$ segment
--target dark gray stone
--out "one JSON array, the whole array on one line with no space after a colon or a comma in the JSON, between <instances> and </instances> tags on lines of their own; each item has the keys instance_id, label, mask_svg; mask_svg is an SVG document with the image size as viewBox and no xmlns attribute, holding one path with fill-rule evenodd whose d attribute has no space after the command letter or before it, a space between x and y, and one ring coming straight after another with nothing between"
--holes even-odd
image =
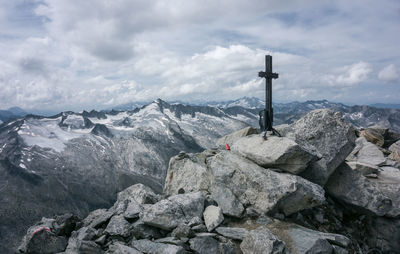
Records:
<instances>
[{"instance_id":1,"label":"dark gray stone","mask_svg":"<svg viewBox=\"0 0 400 254\"><path fill-rule=\"evenodd\" d=\"M203 254L218 253L219 245L218 241L211 236L207 235L201 235L194 238L193 238L189 241L190 245L190 248L199 254Z\"/></svg>"},{"instance_id":2,"label":"dark gray stone","mask_svg":"<svg viewBox=\"0 0 400 254\"><path fill-rule=\"evenodd\" d=\"M241 241L247 236L249 232L248 230L243 228L225 227L218 227L217 229L216 227L216 232L228 238Z\"/></svg>"}]
</instances>

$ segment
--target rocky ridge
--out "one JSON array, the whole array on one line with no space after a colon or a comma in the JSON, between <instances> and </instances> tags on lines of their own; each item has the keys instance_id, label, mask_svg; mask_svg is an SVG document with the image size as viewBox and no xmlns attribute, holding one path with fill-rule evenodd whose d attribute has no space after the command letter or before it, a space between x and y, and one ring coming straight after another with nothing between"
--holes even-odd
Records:
<instances>
[{"instance_id":1,"label":"rocky ridge","mask_svg":"<svg viewBox=\"0 0 400 254\"><path fill-rule=\"evenodd\" d=\"M182 152L170 160L162 196L141 184L136 184L119 193L117 201L110 209L94 210L82 221L71 215L58 216L52 219L44 219L29 229L19 249L23 253L224 253L398 253L400 238L399 202L400 162L393 159L398 152L398 141L395 136L377 141L365 134L375 130L355 131L350 124L344 123L340 116L328 110L316 110L292 125L280 127L285 131L285 138L269 137L265 142L260 135L247 131L237 132L223 140L230 141L231 151L218 148L190 154ZM317 169L323 171L324 181L311 175ZM295 132L302 125L309 126L305 133ZM253 144L256 157L248 150ZM326 133L335 133L334 138Z\"/></svg>"}]
</instances>

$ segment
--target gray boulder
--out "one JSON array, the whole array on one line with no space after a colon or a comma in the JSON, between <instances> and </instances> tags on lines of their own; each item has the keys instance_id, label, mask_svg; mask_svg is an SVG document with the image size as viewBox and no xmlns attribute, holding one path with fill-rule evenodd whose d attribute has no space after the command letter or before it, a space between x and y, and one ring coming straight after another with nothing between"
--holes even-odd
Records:
<instances>
[{"instance_id":1,"label":"gray boulder","mask_svg":"<svg viewBox=\"0 0 400 254\"><path fill-rule=\"evenodd\" d=\"M325 184L329 177L339 165L343 162L353 149L355 144L355 131L352 125L344 121L340 113L325 109L319 109L310 112L291 125L282 127L276 126L277 130L284 136L292 139L303 148L319 158L317 161L312 162L310 166L300 174L305 178L322 186Z\"/></svg>"},{"instance_id":2,"label":"gray boulder","mask_svg":"<svg viewBox=\"0 0 400 254\"><path fill-rule=\"evenodd\" d=\"M218 253L219 245L218 241L215 239L210 235L203 234L205 235L200 235L193 238L189 241L190 244L190 248L196 252L194 253L203 254Z\"/></svg>"},{"instance_id":3,"label":"gray boulder","mask_svg":"<svg viewBox=\"0 0 400 254\"><path fill-rule=\"evenodd\" d=\"M100 248L100 246L93 241L81 240L79 240L75 238L70 238L68 244L68 246L65 252L67 254L85 253L86 254L101 254L105 252Z\"/></svg>"},{"instance_id":4,"label":"gray boulder","mask_svg":"<svg viewBox=\"0 0 400 254\"><path fill-rule=\"evenodd\" d=\"M305 169L314 157L314 156L303 149L295 142L289 138L273 136L269 136L266 141L261 135L252 135L250 136L244 137L238 140L231 146L231 150L254 162L261 167L270 168L277 168L293 174L298 174Z\"/></svg>"},{"instance_id":5,"label":"gray boulder","mask_svg":"<svg viewBox=\"0 0 400 254\"><path fill-rule=\"evenodd\" d=\"M220 208L216 206L210 205L205 210L203 214L204 218L204 221L208 231L210 232L211 231L219 225L224 219L221 208Z\"/></svg>"},{"instance_id":6,"label":"gray boulder","mask_svg":"<svg viewBox=\"0 0 400 254\"><path fill-rule=\"evenodd\" d=\"M242 216L244 209L243 205L240 202L237 198L232 192L229 188L222 186L216 185L211 188L212 192L211 194L213 199L217 202L219 207L222 209L223 213L229 216L236 217L240 218Z\"/></svg>"},{"instance_id":7,"label":"gray boulder","mask_svg":"<svg viewBox=\"0 0 400 254\"><path fill-rule=\"evenodd\" d=\"M201 191L205 191L209 190L211 182L211 177L210 172L207 168L206 161L208 154L207 150L206 152L195 154L185 154L184 156L180 155L171 158L165 181L164 189L164 193L168 195L178 194L180 190L184 190L186 193L191 192Z\"/></svg>"},{"instance_id":8,"label":"gray boulder","mask_svg":"<svg viewBox=\"0 0 400 254\"><path fill-rule=\"evenodd\" d=\"M169 197L168 199L162 200L153 205L146 207L140 215L141 220L145 223L151 226L157 227L166 230L172 230L180 224L188 223L192 218L197 217L201 217L204 209L204 202L205 198L201 192L195 192L197 193L180 194L173 196Z\"/></svg>"},{"instance_id":9,"label":"gray boulder","mask_svg":"<svg viewBox=\"0 0 400 254\"><path fill-rule=\"evenodd\" d=\"M359 171L354 170L345 163L339 167L331 177L325 187L328 193L338 199L348 204L353 208L361 212L369 212L379 216L384 216L395 217L400 215L400 202L399 198L400 188L400 171L397 169L384 166L376 179L364 177Z\"/></svg>"},{"instance_id":10,"label":"gray boulder","mask_svg":"<svg viewBox=\"0 0 400 254\"><path fill-rule=\"evenodd\" d=\"M170 244L159 243L150 241L151 240L143 239L141 240L133 241L131 245L136 249L144 253L151 254L179 254L186 253L185 249L183 247Z\"/></svg>"},{"instance_id":11,"label":"gray boulder","mask_svg":"<svg viewBox=\"0 0 400 254\"><path fill-rule=\"evenodd\" d=\"M131 234L132 232L133 236L139 239L151 239L155 238L156 239L160 238L164 236L164 232L158 228L153 227L146 224L141 220L140 219L133 223L132 225Z\"/></svg>"},{"instance_id":12,"label":"gray boulder","mask_svg":"<svg viewBox=\"0 0 400 254\"><path fill-rule=\"evenodd\" d=\"M121 215L117 215L112 217L105 230L106 233L112 236L117 236L128 237L130 234L131 224Z\"/></svg>"},{"instance_id":13,"label":"gray boulder","mask_svg":"<svg viewBox=\"0 0 400 254\"><path fill-rule=\"evenodd\" d=\"M324 191L321 187L306 180L296 175L279 173L261 167L235 154L228 151L222 151L215 156L209 158L208 164L214 178L213 182L215 186L221 186L230 190L243 206L252 207L262 214L268 212L281 211L287 215L304 209L313 207L325 202ZM218 204L226 202L220 202L217 196L214 196ZM225 214L224 206L221 207Z\"/></svg>"},{"instance_id":14,"label":"gray boulder","mask_svg":"<svg viewBox=\"0 0 400 254\"><path fill-rule=\"evenodd\" d=\"M247 127L243 129L242 129L227 135L217 140L216 145L220 148L224 148L226 143L227 144L230 145L230 146L239 139L243 137L248 136L254 134L258 134L258 130L252 127Z\"/></svg>"},{"instance_id":15,"label":"gray boulder","mask_svg":"<svg viewBox=\"0 0 400 254\"><path fill-rule=\"evenodd\" d=\"M285 250L285 243L280 240L265 227L260 227L250 231L248 235L245 237L240 245L240 247L244 254L276 254L287 253Z\"/></svg>"}]
</instances>

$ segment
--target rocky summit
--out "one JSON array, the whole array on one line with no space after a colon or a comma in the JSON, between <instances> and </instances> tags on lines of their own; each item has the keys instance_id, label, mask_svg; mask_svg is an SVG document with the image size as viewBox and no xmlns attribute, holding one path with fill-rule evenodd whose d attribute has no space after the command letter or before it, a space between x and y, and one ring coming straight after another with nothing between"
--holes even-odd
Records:
<instances>
[{"instance_id":1,"label":"rocky summit","mask_svg":"<svg viewBox=\"0 0 400 254\"><path fill-rule=\"evenodd\" d=\"M231 134L219 140L215 148L198 153L181 153L170 160L162 194L157 194L148 185L136 184L119 193L115 204L111 208L92 211L86 218L81 219L71 214L60 215L50 219L46 218L29 228L19 248L20 253L205 253L243 253L247 254L260 253L288 254L313 253L400 253L400 161L396 160L399 150L398 135L371 135L385 132L377 129L357 130L343 120L340 114L325 109L313 111L293 124L277 127L284 137L270 136L265 140L262 135L248 129Z\"/></svg>"}]
</instances>

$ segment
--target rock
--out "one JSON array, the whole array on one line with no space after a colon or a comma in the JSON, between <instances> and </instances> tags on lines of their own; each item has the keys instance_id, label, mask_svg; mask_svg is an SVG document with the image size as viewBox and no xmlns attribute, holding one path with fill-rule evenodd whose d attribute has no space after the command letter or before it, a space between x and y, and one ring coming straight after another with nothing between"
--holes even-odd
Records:
<instances>
[{"instance_id":1,"label":"rock","mask_svg":"<svg viewBox=\"0 0 400 254\"><path fill-rule=\"evenodd\" d=\"M151 226L157 227L166 230L172 230L180 224L188 223L193 217L199 217L202 215L204 208L204 195L200 192L195 192L197 193L180 194L172 196L165 200L160 201L155 204L144 209L140 216L141 220L145 223Z\"/></svg>"},{"instance_id":2,"label":"rock","mask_svg":"<svg viewBox=\"0 0 400 254\"><path fill-rule=\"evenodd\" d=\"M240 249L238 247L233 241L229 240L228 241L219 243L219 248L218 253L223 254L240 254L242 253Z\"/></svg>"},{"instance_id":3,"label":"rock","mask_svg":"<svg viewBox=\"0 0 400 254\"><path fill-rule=\"evenodd\" d=\"M93 254L99 254L103 253L103 252L99 245L92 241L87 241L83 240L83 241L75 239L71 239L71 237L68 243L68 246L65 252L67 254L74 254L78 253Z\"/></svg>"},{"instance_id":4,"label":"rock","mask_svg":"<svg viewBox=\"0 0 400 254\"><path fill-rule=\"evenodd\" d=\"M258 134L258 130L254 128L250 127L245 127L247 128L242 129L218 139L216 143L217 147L224 148L226 143L227 144L232 145L233 143L242 137L248 136L254 134Z\"/></svg>"},{"instance_id":5,"label":"rock","mask_svg":"<svg viewBox=\"0 0 400 254\"><path fill-rule=\"evenodd\" d=\"M325 201L324 191L321 187L295 175L277 173L268 169L263 168L229 151L222 151L213 157L210 157L208 163L213 175L215 186L220 186L230 190L243 206L252 207L261 213L277 211L281 211L287 215L304 209L313 207L320 204ZM216 197L218 204L222 209L225 214L224 206L220 204L217 195Z\"/></svg>"},{"instance_id":6,"label":"rock","mask_svg":"<svg viewBox=\"0 0 400 254\"><path fill-rule=\"evenodd\" d=\"M101 246L105 244L107 237L106 235L103 235L101 236L95 240L95 243L100 245Z\"/></svg>"},{"instance_id":7,"label":"rock","mask_svg":"<svg viewBox=\"0 0 400 254\"><path fill-rule=\"evenodd\" d=\"M155 194L153 190L149 187L142 184L135 184L120 192L118 194L117 202L129 199L133 200L140 204L153 204L157 202L158 202L159 198L157 194Z\"/></svg>"},{"instance_id":8,"label":"rock","mask_svg":"<svg viewBox=\"0 0 400 254\"><path fill-rule=\"evenodd\" d=\"M78 216L68 213L67 214L55 216L55 225L54 232L58 235L60 235L70 237L71 234L75 229L77 225L80 220Z\"/></svg>"},{"instance_id":9,"label":"rock","mask_svg":"<svg viewBox=\"0 0 400 254\"><path fill-rule=\"evenodd\" d=\"M218 253L219 245L218 241L216 240L211 236L206 235L202 235L191 239L189 242L190 244L190 248L199 254L203 254Z\"/></svg>"},{"instance_id":10,"label":"rock","mask_svg":"<svg viewBox=\"0 0 400 254\"><path fill-rule=\"evenodd\" d=\"M117 215L112 217L105 230L106 233L112 236L117 236L128 237L130 234L131 225L130 224L124 217L120 215Z\"/></svg>"},{"instance_id":11,"label":"rock","mask_svg":"<svg viewBox=\"0 0 400 254\"><path fill-rule=\"evenodd\" d=\"M348 251L345 249L336 245L332 245L333 249L333 254L348 254Z\"/></svg>"},{"instance_id":12,"label":"rock","mask_svg":"<svg viewBox=\"0 0 400 254\"><path fill-rule=\"evenodd\" d=\"M249 232L248 230L243 228L225 227L218 227L217 229L216 227L216 232L224 236L225 237L236 240L238 240L242 241L246 236Z\"/></svg>"},{"instance_id":13,"label":"rock","mask_svg":"<svg viewBox=\"0 0 400 254\"><path fill-rule=\"evenodd\" d=\"M132 242L132 247L144 253L151 254L177 254L186 253L186 252L183 247L170 244L159 243L150 241L151 240L144 239L143 240L139 240L135 241Z\"/></svg>"},{"instance_id":14,"label":"rock","mask_svg":"<svg viewBox=\"0 0 400 254\"><path fill-rule=\"evenodd\" d=\"M292 139L303 148L319 158L319 160L312 162L310 166L300 174L306 179L323 186L334 171L346 158L350 154L354 147L355 137L355 131L352 125L345 122L340 114L327 109L318 109L310 112L291 125L281 128L276 129L284 136Z\"/></svg>"},{"instance_id":15,"label":"rock","mask_svg":"<svg viewBox=\"0 0 400 254\"><path fill-rule=\"evenodd\" d=\"M384 165L386 160L382 151L375 145L367 141L365 138L361 137L356 140L356 143L358 147L360 147L356 155L357 161L357 162L362 163L378 166Z\"/></svg>"},{"instance_id":16,"label":"rock","mask_svg":"<svg viewBox=\"0 0 400 254\"><path fill-rule=\"evenodd\" d=\"M182 246L190 239L188 238L184 238L170 237L167 237L163 238L155 240L155 242L160 243L171 244L175 245Z\"/></svg>"},{"instance_id":17,"label":"rock","mask_svg":"<svg viewBox=\"0 0 400 254\"><path fill-rule=\"evenodd\" d=\"M194 232L192 230L188 225L184 224L180 224L171 232L171 236L173 237L180 238L189 238L194 236Z\"/></svg>"},{"instance_id":18,"label":"rock","mask_svg":"<svg viewBox=\"0 0 400 254\"><path fill-rule=\"evenodd\" d=\"M210 205L205 210L203 214L206 227L209 232L211 231L219 225L224 219L224 217L220 208L216 206Z\"/></svg>"},{"instance_id":19,"label":"rock","mask_svg":"<svg viewBox=\"0 0 400 254\"><path fill-rule=\"evenodd\" d=\"M263 253L274 254L286 253L285 250L285 243L280 240L274 235L265 227L260 227L250 231L248 235L245 237L240 245L240 248L243 252L245 254Z\"/></svg>"},{"instance_id":20,"label":"rock","mask_svg":"<svg viewBox=\"0 0 400 254\"><path fill-rule=\"evenodd\" d=\"M371 225L366 225L369 233L368 242L369 245L380 249L384 253L396 253L396 251L400 250L400 218L393 219L382 217L377 217L369 223Z\"/></svg>"},{"instance_id":21,"label":"rock","mask_svg":"<svg viewBox=\"0 0 400 254\"><path fill-rule=\"evenodd\" d=\"M73 238L77 239L78 240L91 240L96 236L96 232L93 228L89 227L83 227L78 230L73 232L70 239Z\"/></svg>"},{"instance_id":22,"label":"rock","mask_svg":"<svg viewBox=\"0 0 400 254\"><path fill-rule=\"evenodd\" d=\"M205 225L203 224L202 224L192 227L192 230L197 233L207 232L207 229Z\"/></svg>"},{"instance_id":23,"label":"rock","mask_svg":"<svg viewBox=\"0 0 400 254\"><path fill-rule=\"evenodd\" d=\"M346 237L338 234L325 233L309 229L292 223L288 223L280 221L274 220L274 221L265 226L275 235L280 239L284 240L286 244L286 248L292 253L332 253L333 249L331 243L338 245L345 248L349 246L351 240Z\"/></svg>"},{"instance_id":24,"label":"rock","mask_svg":"<svg viewBox=\"0 0 400 254\"><path fill-rule=\"evenodd\" d=\"M132 227L131 232L134 236L135 237L141 239L151 239L155 238L156 239L160 238L164 236L164 234L160 229L147 225L141 220L139 218L139 220L132 224Z\"/></svg>"},{"instance_id":25,"label":"rock","mask_svg":"<svg viewBox=\"0 0 400 254\"><path fill-rule=\"evenodd\" d=\"M83 221L83 226L89 226L93 228L98 228L107 223L113 215L113 213L112 211L108 211L105 209L97 209L89 214Z\"/></svg>"},{"instance_id":26,"label":"rock","mask_svg":"<svg viewBox=\"0 0 400 254\"><path fill-rule=\"evenodd\" d=\"M198 225L203 224L203 222L201 218L199 217L195 217L191 219L187 225L191 227Z\"/></svg>"},{"instance_id":27,"label":"rock","mask_svg":"<svg viewBox=\"0 0 400 254\"><path fill-rule=\"evenodd\" d=\"M206 161L206 152L196 154L188 154L184 157L175 156L170 160L164 187L164 194L170 195L177 194L180 189L182 189L186 192L206 191L210 188L211 178L210 173L207 168Z\"/></svg>"},{"instance_id":28,"label":"rock","mask_svg":"<svg viewBox=\"0 0 400 254\"><path fill-rule=\"evenodd\" d=\"M138 218L140 213L143 209L141 205L138 203L134 201L128 204L123 214L123 216L127 219L134 219Z\"/></svg>"},{"instance_id":29,"label":"rock","mask_svg":"<svg viewBox=\"0 0 400 254\"><path fill-rule=\"evenodd\" d=\"M353 161L351 162L347 162L348 166L349 166L354 170L360 171L362 175L367 176L365 175L375 174L379 174L380 168L376 166L369 164Z\"/></svg>"},{"instance_id":30,"label":"rock","mask_svg":"<svg viewBox=\"0 0 400 254\"><path fill-rule=\"evenodd\" d=\"M372 143L380 147L383 147L385 140L383 135L378 131L374 129L370 128L366 129L364 129L360 131L360 136L365 138L367 141Z\"/></svg>"},{"instance_id":31,"label":"rock","mask_svg":"<svg viewBox=\"0 0 400 254\"><path fill-rule=\"evenodd\" d=\"M400 153L398 152L393 152L387 157L390 159L396 162L400 163Z\"/></svg>"},{"instance_id":32,"label":"rock","mask_svg":"<svg viewBox=\"0 0 400 254\"><path fill-rule=\"evenodd\" d=\"M362 213L368 211L378 216L386 216L395 217L400 215L400 202L398 193L400 193L400 172L396 169L388 167L380 172L377 179L369 178L364 177L361 172L353 170L345 163L339 167L331 177L325 187L328 193L339 200L352 206L352 208Z\"/></svg>"},{"instance_id":33,"label":"rock","mask_svg":"<svg viewBox=\"0 0 400 254\"><path fill-rule=\"evenodd\" d=\"M398 141L394 143L389 147L389 151L393 152L397 152L397 154L400 154L400 140L398 140Z\"/></svg>"},{"instance_id":34,"label":"rock","mask_svg":"<svg viewBox=\"0 0 400 254\"><path fill-rule=\"evenodd\" d=\"M244 137L238 140L231 146L231 150L254 162L261 167L270 168L277 168L293 174L298 174L305 169L314 157L314 156L303 149L294 141L288 138L283 137L271 136L266 140L260 135L252 135L250 136Z\"/></svg>"},{"instance_id":35,"label":"rock","mask_svg":"<svg viewBox=\"0 0 400 254\"><path fill-rule=\"evenodd\" d=\"M129 212L135 212L131 209L138 209L144 204L152 204L156 203L159 199L158 195L155 194L152 189L142 184L135 184L124 190L118 193L118 198L114 205L110 210L117 215L124 214L127 208L130 207L131 211Z\"/></svg>"},{"instance_id":36,"label":"rock","mask_svg":"<svg viewBox=\"0 0 400 254\"><path fill-rule=\"evenodd\" d=\"M212 189L212 198L217 202L219 207L222 209L223 213L229 216L236 217L240 218L241 217L244 210L243 206L230 189L217 185Z\"/></svg>"},{"instance_id":37,"label":"rock","mask_svg":"<svg viewBox=\"0 0 400 254\"><path fill-rule=\"evenodd\" d=\"M115 254L140 254L143 252L138 251L138 250L128 246L121 244L123 243L115 242L109 246L109 251L106 253Z\"/></svg>"},{"instance_id":38,"label":"rock","mask_svg":"<svg viewBox=\"0 0 400 254\"><path fill-rule=\"evenodd\" d=\"M19 248L19 251L25 253L44 253L42 254L50 253L54 253L61 252L65 250L67 245L67 238L63 236L58 236L52 232L46 227L33 228L31 227L28 232Z\"/></svg>"}]
</instances>

